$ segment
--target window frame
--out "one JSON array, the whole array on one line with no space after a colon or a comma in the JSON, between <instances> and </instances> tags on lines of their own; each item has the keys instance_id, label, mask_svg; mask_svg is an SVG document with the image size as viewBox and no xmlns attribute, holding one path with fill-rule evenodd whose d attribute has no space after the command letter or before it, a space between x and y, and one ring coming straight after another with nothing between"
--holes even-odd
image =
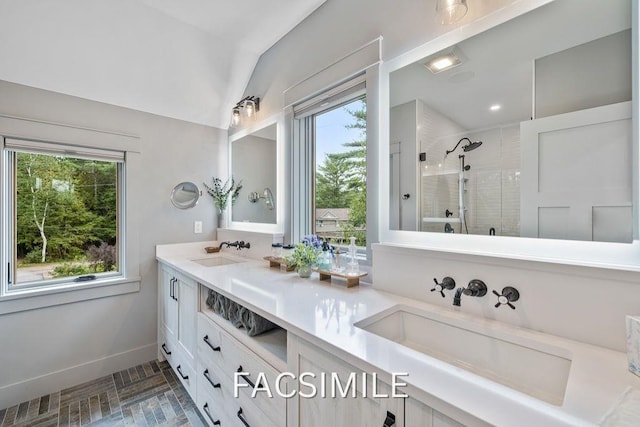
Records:
<instances>
[{"instance_id":1,"label":"window frame","mask_svg":"<svg viewBox=\"0 0 640 427\"><path fill-rule=\"evenodd\" d=\"M11 238L3 239L5 247L3 251L5 256L2 260L3 265L8 264L7 272L6 291L7 295L18 293L37 288L50 289L66 285L72 282L79 284L86 284L90 282L115 279L120 278L124 276L122 268L126 250L122 244L124 240L123 225L124 216L123 203L125 160L124 153L110 153L104 150L90 150L72 151L69 146L62 146L45 142L15 140L5 137L2 156L6 156L7 167L6 172L8 190L5 194L7 199L2 199L7 206L7 233ZM113 272L97 273L95 279L82 282L77 279L82 275L76 275L52 279L19 283L16 282L18 270L16 252L18 225L17 227L17 171L18 157L20 153L25 154L45 155L53 157L58 156L77 159L82 159L116 163L116 237L116 247L118 262L118 270ZM26 147L20 147L20 142L25 142ZM34 149L28 149L30 145Z\"/></svg>"},{"instance_id":2,"label":"window frame","mask_svg":"<svg viewBox=\"0 0 640 427\"><path fill-rule=\"evenodd\" d=\"M143 178L140 144L140 137L125 133L15 116L0 115L0 174L3 178L0 187L0 238L2 238L0 258L2 263L0 270L0 315L82 301L136 292L141 291L140 262L139 217L137 213L144 202L130 195L140 193L142 189L137 183ZM8 167L4 146L4 139L28 140L38 144L47 142L63 147L74 148L78 151L104 150L108 152L118 152L124 156L120 184L120 211L123 215L119 218L120 234L120 275L84 282L69 282L68 280L54 286L38 286L8 292L7 252L5 251L9 228L7 222L10 209L7 205L7 193L11 190L4 178Z\"/></svg>"},{"instance_id":3,"label":"window frame","mask_svg":"<svg viewBox=\"0 0 640 427\"><path fill-rule=\"evenodd\" d=\"M366 98L367 102L367 154L366 158L367 168L367 213L366 230L367 246L358 251L358 257L366 265L370 265L372 261L371 245L378 242L379 226L377 221L378 191L377 123L378 119L375 113L375 106L377 105L378 67L370 67L363 72L326 89L293 105L287 113L290 131L287 139L289 140L288 159L289 212L291 216L288 226L288 236L291 242L299 241L315 229L315 141L314 116L329 111L356 100Z\"/></svg>"}]
</instances>

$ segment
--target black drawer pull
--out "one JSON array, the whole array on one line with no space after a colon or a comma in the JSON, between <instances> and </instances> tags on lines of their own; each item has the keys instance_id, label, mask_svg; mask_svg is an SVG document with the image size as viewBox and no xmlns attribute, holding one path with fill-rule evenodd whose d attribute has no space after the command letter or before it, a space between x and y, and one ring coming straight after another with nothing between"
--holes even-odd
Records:
<instances>
[{"instance_id":1,"label":"black drawer pull","mask_svg":"<svg viewBox=\"0 0 640 427\"><path fill-rule=\"evenodd\" d=\"M388 411L387 410L387 415L383 425L383 427L390 427L395 425L395 415L392 413Z\"/></svg>"},{"instance_id":2,"label":"black drawer pull","mask_svg":"<svg viewBox=\"0 0 640 427\"><path fill-rule=\"evenodd\" d=\"M171 355L172 353L172 352L167 350L166 343L163 343L161 347L163 351L164 351L166 355Z\"/></svg>"},{"instance_id":3,"label":"black drawer pull","mask_svg":"<svg viewBox=\"0 0 640 427\"><path fill-rule=\"evenodd\" d=\"M246 427L250 427L250 426L246 420L243 415L243 411L241 407L240 407L237 413L237 416Z\"/></svg>"},{"instance_id":4,"label":"black drawer pull","mask_svg":"<svg viewBox=\"0 0 640 427\"><path fill-rule=\"evenodd\" d=\"M240 377L242 377L250 387L255 389L256 387L254 383L248 378L248 375L240 375ZM241 364L237 370L238 373L243 372L243 368ZM258 383L258 388L263 388L262 384Z\"/></svg>"},{"instance_id":5,"label":"black drawer pull","mask_svg":"<svg viewBox=\"0 0 640 427\"><path fill-rule=\"evenodd\" d=\"M203 339L203 340L212 350L217 352L221 351L221 350L220 346L213 346L209 340L208 335L205 335Z\"/></svg>"},{"instance_id":6,"label":"black drawer pull","mask_svg":"<svg viewBox=\"0 0 640 427\"><path fill-rule=\"evenodd\" d=\"M208 409L208 403L206 403L203 405L203 409L206 414L211 421L213 425L219 425L221 424L220 420L214 420L210 413Z\"/></svg>"},{"instance_id":7,"label":"black drawer pull","mask_svg":"<svg viewBox=\"0 0 640 427\"><path fill-rule=\"evenodd\" d=\"M190 377L187 375L186 377L183 373L181 369L181 365L178 365L176 369L182 378L182 379L186 380Z\"/></svg>"},{"instance_id":8,"label":"black drawer pull","mask_svg":"<svg viewBox=\"0 0 640 427\"><path fill-rule=\"evenodd\" d=\"M204 376L208 381L214 388L219 388L221 387L220 383L214 383L211 378L210 378L208 369L205 369L205 371L203 373Z\"/></svg>"}]
</instances>

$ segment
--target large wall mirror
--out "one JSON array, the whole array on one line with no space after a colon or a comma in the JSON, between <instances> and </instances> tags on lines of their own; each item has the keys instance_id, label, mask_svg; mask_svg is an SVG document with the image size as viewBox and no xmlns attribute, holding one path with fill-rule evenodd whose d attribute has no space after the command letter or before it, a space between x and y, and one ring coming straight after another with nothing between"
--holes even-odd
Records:
<instances>
[{"instance_id":1,"label":"large wall mirror","mask_svg":"<svg viewBox=\"0 0 640 427\"><path fill-rule=\"evenodd\" d=\"M633 63L632 44L638 33L632 30L632 2L628 0L555 0L465 39L458 34L448 35L452 45L438 40L388 64L388 122L383 128L388 135L388 151L380 151L388 160L388 215L389 231L437 233L431 240L440 243L450 235L465 235L451 240L462 246L466 235L564 240L604 242L629 245L637 238L637 197L638 187L636 118L633 118L633 81L637 81L637 69Z\"/></svg>"},{"instance_id":2,"label":"large wall mirror","mask_svg":"<svg viewBox=\"0 0 640 427\"><path fill-rule=\"evenodd\" d=\"M281 189L282 181L279 177L281 170L279 158L281 151L278 140L280 136L279 122L273 118L259 123L230 137L231 171L235 180L242 182L242 188L238 197L231 209L232 228L261 231L279 231L279 219L281 215Z\"/></svg>"}]
</instances>

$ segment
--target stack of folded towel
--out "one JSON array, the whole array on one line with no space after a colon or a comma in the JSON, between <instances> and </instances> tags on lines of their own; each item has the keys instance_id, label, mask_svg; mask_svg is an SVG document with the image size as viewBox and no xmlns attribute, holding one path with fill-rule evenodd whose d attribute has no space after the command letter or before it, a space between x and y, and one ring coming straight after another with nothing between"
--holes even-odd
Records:
<instances>
[{"instance_id":1,"label":"stack of folded towel","mask_svg":"<svg viewBox=\"0 0 640 427\"><path fill-rule=\"evenodd\" d=\"M214 312L232 323L235 327L240 328L243 326L249 336L255 336L273 329L278 326L248 309L218 293L209 289L206 301L206 305L211 308Z\"/></svg>"}]
</instances>

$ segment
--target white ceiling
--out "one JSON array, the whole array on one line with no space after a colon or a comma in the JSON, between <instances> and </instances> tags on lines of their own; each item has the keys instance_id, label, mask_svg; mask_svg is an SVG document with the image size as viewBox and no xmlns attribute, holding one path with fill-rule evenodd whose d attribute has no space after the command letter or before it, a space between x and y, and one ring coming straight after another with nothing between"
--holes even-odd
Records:
<instances>
[{"instance_id":1,"label":"white ceiling","mask_svg":"<svg viewBox=\"0 0 640 427\"><path fill-rule=\"evenodd\" d=\"M218 0L66 0L0 0L0 79L183 120L223 128L228 127L231 108L241 97L260 55L327 0L246 0L240 1Z\"/></svg>"},{"instance_id":2,"label":"white ceiling","mask_svg":"<svg viewBox=\"0 0 640 427\"><path fill-rule=\"evenodd\" d=\"M399 105L415 99L421 99L427 104L466 129L480 129L527 120L532 116L533 61L539 58L630 28L629 4L627 0L582 0L573 2L553 2L529 13L457 44L465 59L462 65L434 75L423 64L425 59L393 72L390 79L391 89L391 106ZM502 109L497 112L490 112L489 107L494 104L502 105Z\"/></svg>"}]
</instances>

